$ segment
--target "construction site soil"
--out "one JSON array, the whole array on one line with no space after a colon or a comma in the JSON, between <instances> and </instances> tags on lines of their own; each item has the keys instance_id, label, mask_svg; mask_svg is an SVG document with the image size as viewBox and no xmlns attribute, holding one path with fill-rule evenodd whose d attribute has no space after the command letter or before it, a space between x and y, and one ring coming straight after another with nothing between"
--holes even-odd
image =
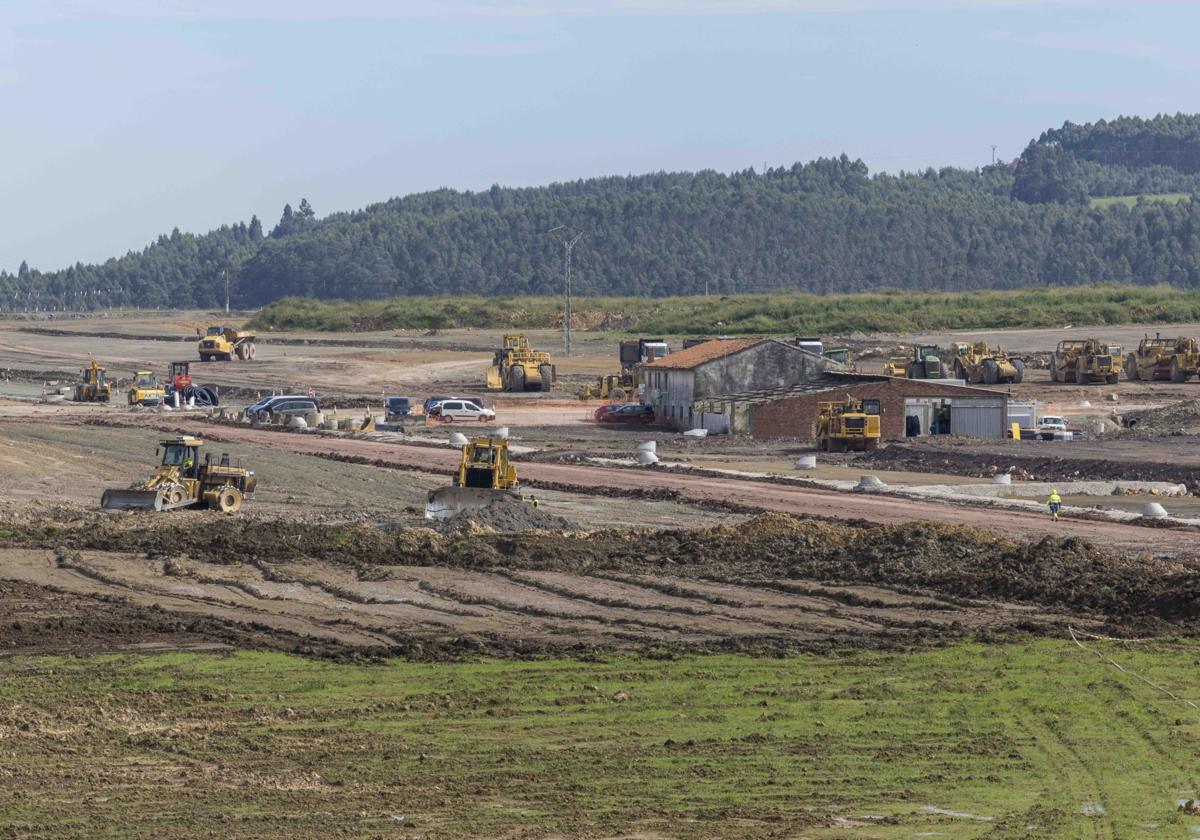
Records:
<instances>
[{"instance_id":1,"label":"construction site soil","mask_svg":"<svg viewBox=\"0 0 1200 840\"><path fill-rule=\"evenodd\" d=\"M293 433L175 413L131 412L124 407L36 403L28 392L0 401L0 476L14 476L0 501L0 649L16 654L184 648L271 648L321 657L445 659L483 653L524 657L549 652L719 650L774 652L847 646L892 647L1021 634L1063 634L1067 624L1100 632L1193 634L1198 627L1200 531L1071 516L1058 523L1028 511L829 489L790 475L763 477L755 464L783 463L812 446L796 441L683 438L662 430L605 428L586 421L592 406L557 395L520 395L497 410L518 444L538 451L513 453L527 501L432 526L422 515L427 493L446 484L459 459L444 427L413 425L413 436ZM478 389L495 335L459 331L448 335L272 336L253 363L211 363L192 369L228 394L313 387L324 395L451 392ZM865 455L828 456L838 468L979 476L1011 471L1020 479L1129 478L1183 482L1195 491L1200 454L1195 438L1175 436L1193 407L1177 416L1144 415L1119 435L1068 443L944 439L894 444ZM235 518L192 509L163 515L95 510L104 487L126 487L146 476L159 437L193 433L257 471L260 490ZM194 314L108 323L82 320L62 329L0 324L0 364L42 373L74 369L93 350L116 371L164 367L165 352L182 356L204 316ZM611 368L614 340L581 341L584 352L562 364L565 377ZM688 467L637 469L619 465L641 440L657 440L661 457ZM1048 386L1039 370L1021 390L1070 402L1102 391ZM1121 384L1122 398L1158 400L1170 388L1159 383ZM724 462L748 474L730 477L712 469Z\"/></svg>"},{"instance_id":2,"label":"construction site soil","mask_svg":"<svg viewBox=\"0 0 1200 840\"><path fill-rule=\"evenodd\" d=\"M1122 480L1163 481L1186 485L1190 493L1200 493L1200 437L1193 435L1158 436L1147 432L1073 442L1039 441L983 441L965 438L947 438L890 444L878 450L853 457L851 462L866 468L989 477L999 472L1010 472L1016 480L1054 481L1077 480Z\"/></svg>"},{"instance_id":3,"label":"construction site soil","mask_svg":"<svg viewBox=\"0 0 1200 840\"><path fill-rule=\"evenodd\" d=\"M500 532L477 526L440 533L432 529L255 521L190 512L148 522L148 516L59 508L51 517L22 516L0 522L0 600L5 618L0 639L8 654L205 646L277 648L312 656L366 658L395 655L441 659L477 653L511 655L615 649L788 651L845 646L885 647L943 642L966 635L1062 634L1068 624L1097 631L1194 633L1200 625L1200 571L1174 560L1114 555L1078 539L1011 540L965 527L919 523L892 526L832 524L767 513L738 524L699 529Z\"/></svg>"}]
</instances>

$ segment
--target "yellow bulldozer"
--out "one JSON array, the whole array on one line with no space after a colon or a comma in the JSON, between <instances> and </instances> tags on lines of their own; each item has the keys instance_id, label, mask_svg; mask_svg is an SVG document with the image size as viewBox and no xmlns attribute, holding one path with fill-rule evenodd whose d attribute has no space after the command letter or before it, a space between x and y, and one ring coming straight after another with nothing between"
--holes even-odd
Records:
<instances>
[{"instance_id":1,"label":"yellow bulldozer","mask_svg":"<svg viewBox=\"0 0 1200 840\"><path fill-rule=\"evenodd\" d=\"M492 363L487 372L487 387L492 390L500 390L512 392L535 391L550 391L557 376L550 352L532 350L526 335L514 333L503 335L503 346L495 351Z\"/></svg>"},{"instance_id":2,"label":"yellow bulldozer","mask_svg":"<svg viewBox=\"0 0 1200 840\"><path fill-rule=\"evenodd\" d=\"M1119 347L1115 353L1109 345L1095 338L1061 340L1050 360L1050 377L1052 382L1059 383L1073 382L1080 385L1091 384L1117 384L1121 361Z\"/></svg>"},{"instance_id":3,"label":"yellow bulldozer","mask_svg":"<svg viewBox=\"0 0 1200 840\"><path fill-rule=\"evenodd\" d=\"M210 326L199 340L198 347L200 361L205 362L215 360L230 361L234 359L247 360L255 358L256 352L255 340L256 334L246 331L239 330L226 326Z\"/></svg>"},{"instance_id":4,"label":"yellow bulldozer","mask_svg":"<svg viewBox=\"0 0 1200 840\"><path fill-rule=\"evenodd\" d=\"M1174 383L1183 383L1200 372L1200 343L1197 339L1188 337L1164 338L1157 332L1155 338L1143 337L1135 351L1126 355L1124 362L1125 377L1130 380L1168 380Z\"/></svg>"},{"instance_id":5,"label":"yellow bulldozer","mask_svg":"<svg viewBox=\"0 0 1200 840\"><path fill-rule=\"evenodd\" d=\"M864 451L877 449L881 436L881 405L878 399L856 399L850 395L842 402L823 402L819 404L819 411L816 421L815 436L819 450L837 452L849 450Z\"/></svg>"},{"instance_id":6,"label":"yellow bulldozer","mask_svg":"<svg viewBox=\"0 0 1200 840\"><path fill-rule=\"evenodd\" d=\"M180 436L160 441L161 461L154 474L147 480L127 489L108 489L103 492L101 508L165 511L200 505L227 513L233 513L240 509L244 500L253 498L257 483L256 474L237 465L231 465L229 455L223 453L217 463L212 462L211 454L206 454L202 462L199 456L204 441L190 436Z\"/></svg>"},{"instance_id":7,"label":"yellow bulldozer","mask_svg":"<svg viewBox=\"0 0 1200 840\"><path fill-rule=\"evenodd\" d=\"M89 367L82 369L80 381L74 387L73 400L79 402L109 402L111 398L112 385L106 379L106 369L98 365L96 361L92 360Z\"/></svg>"},{"instance_id":8,"label":"yellow bulldozer","mask_svg":"<svg viewBox=\"0 0 1200 840\"><path fill-rule=\"evenodd\" d=\"M1002 383L1019 383L1023 380L1024 363L1021 359L1011 358L999 344L993 352L985 341L979 341L974 343L956 342L951 345L954 356L953 367L956 377L972 384L981 384L994 385Z\"/></svg>"},{"instance_id":9,"label":"yellow bulldozer","mask_svg":"<svg viewBox=\"0 0 1200 840\"><path fill-rule=\"evenodd\" d=\"M428 496L425 513L427 519L445 519L464 511L476 511L515 500L520 501L519 484L515 469L509 460L507 439L488 437L478 437L469 440L462 448L460 464L451 486L432 491Z\"/></svg>"},{"instance_id":10,"label":"yellow bulldozer","mask_svg":"<svg viewBox=\"0 0 1200 840\"><path fill-rule=\"evenodd\" d=\"M136 371L133 383L127 393L128 404L132 406L138 405L149 407L155 407L161 405L165 398L165 390L157 381L155 374L150 371Z\"/></svg>"}]
</instances>

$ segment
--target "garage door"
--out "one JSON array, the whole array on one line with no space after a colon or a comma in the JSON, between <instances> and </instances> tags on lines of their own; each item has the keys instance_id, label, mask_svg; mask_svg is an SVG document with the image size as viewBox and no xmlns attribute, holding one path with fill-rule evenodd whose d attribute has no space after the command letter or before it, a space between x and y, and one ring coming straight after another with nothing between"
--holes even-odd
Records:
<instances>
[{"instance_id":1,"label":"garage door","mask_svg":"<svg viewBox=\"0 0 1200 840\"><path fill-rule=\"evenodd\" d=\"M984 397L956 397L951 400L951 434L979 437L1000 438L1005 437L1005 399Z\"/></svg>"}]
</instances>

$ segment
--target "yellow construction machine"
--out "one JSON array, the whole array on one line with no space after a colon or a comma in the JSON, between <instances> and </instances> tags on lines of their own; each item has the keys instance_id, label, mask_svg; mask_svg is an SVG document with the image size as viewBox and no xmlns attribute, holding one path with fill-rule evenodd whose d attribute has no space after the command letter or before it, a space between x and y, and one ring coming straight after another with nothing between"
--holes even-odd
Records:
<instances>
[{"instance_id":1,"label":"yellow construction machine","mask_svg":"<svg viewBox=\"0 0 1200 840\"><path fill-rule=\"evenodd\" d=\"M900 378L905 378L907 374L907 366L909 362L909 358L902 356L891 356L885 363L883 372L885 376Z\"/></svg>"},{"instance_id":2,"label":"yellow construction machine","mask_svg":"<svg viewBox=\"0 0 1200 840\"><path fill-rule=\"evenodd\" d=\"M1183 383L1200 372L1200 342L1190 337L1163 338L1158 333L1153 340L1146 335L1140 342L1136 350L1125 357L1124 368L1128 380L1168 380L1175 383Z\"/></svg>"},{"instance_id":3,"label":"yellow construction machine","mask_svg":"<svg viewBox=\"0 0 1200 840\"><path fill-rule=\"evenodd\" d=\"M550 391L557 374L549 352L532 350L526 335L513 333L503 335L503 346L495 351L493 361L487 372L487 387L492 390L501 390L513 392L534 391Z\"/></svg>"},{"instance_id":4,"label":"yellow construction machine","mask_svg":"<svg viewBox=\"0 0 1200 840\"><path fill-rule=\"evenodd\" d=\"M956 378L964 380L968 383L994 385L1002 383L1019 383L1023 380L1024 363L1021 359L1011 358L999 344L993 352L985 341L971 343L955 342L950 346L954 355L953 367Z\"/></svg>"},{"instance_id":5,"label":"yellow construction machine","mask_svg":"<svg viewBox=\"0 0 1200 840\"><path fill-rule=\"evenodd\" d=\"M235 358L243 360L253 359L256 354L255 333L239 330L226 326L210 326L200 338L198 346L199 357L202 362L217 360L229 361Z\"/></svg>"},{"instance_id":6,"label":"yellow construction machine","mask_svg":"<svg viewBox=\"0 0 1200 840\"><path fill-rule=\"evenodd\" d=\"M816 422L815 436L819 449L830 452L850 450L864 451L877 449L881 436L881 405L878 399L856 399L848 395L844 402L823 402L819 404L819 412Z\"/></svg>"},{"instance_id":7,"label":"yellow construction machine","mask_svg":"<svg viewBox=\"0 0 1200 840\"><path fill-rule=\"evenodd\" d=\"M520 500L519 484L515 469L509 460L507 439L487 437L469 439L462 449L460 465L451 486L432 491L428 497L425 513L427 519L446 519L460 512L483 510L495 504L503 504L512 500Z\"/></svg>"},{"instance_id":8,"label":"yellow construction machine","mask_svg":"<svg viewBox=\"0 0 1200 840\"><path fill-rule=\"evenodd\" d=\"M597 382L585 384L579 392L579 399L586 400L596 398L620 402L626 400L631 393L636 389L635 378L632 374L611 374L598 377Z\"/></svg>"},{"instance_id":9,"label":"yellow construction machine","mask_svg":"<svg viewBox=\"0 0 1200 840\"><path fill-rule=\"evenodd\" d=\"M1060 341L1050 361L1050 381L1057 383L1074 382L1079 385L1090 384L1116 384L1122 366L1120 348L1113 348L1095 338Z\"/></svg>"},{"instance_id":10,"label":"yellow construction machine","mask_svg":"<svg viewBox=\"0 0 1200 840\"><path fill-rule=\"evenodd\" d=\"M81 370L81 381L75 385L73 397L76 402L110 402L112 386L107 380L105 368L100 366L93 359L90 366Z\"/></svg>"},{"instance_id":11,"label":"yellow construction machine","mask_svg":"<svg viewBox=\"0 0 1200 840\"><path fill-rule=\"evenodd\" d=\"M149 407L156 407L163 403L165 396L165 389L159 385L153 371L137 371L134 381L127 393L129 406L138 405Z\"/></svg>"},{"instance_id":12,"label":"yellow construction machine","mask_svg":"<svg viewBox=\"0 0 1200 840\"><path fill-rule=\"evenodd\" d=\"M101 508L165 511L200 505L231 514L240 509L244 499L253 498L257 482L255 474L239 465L231 465L229 455L223 453L218 462L213 464L210 453L201 461L199 456L204 441L190 436L180 436L160 441L161 462L152 477L128 489L106 489L102 497Z\"/></svg>"}]
</instances>

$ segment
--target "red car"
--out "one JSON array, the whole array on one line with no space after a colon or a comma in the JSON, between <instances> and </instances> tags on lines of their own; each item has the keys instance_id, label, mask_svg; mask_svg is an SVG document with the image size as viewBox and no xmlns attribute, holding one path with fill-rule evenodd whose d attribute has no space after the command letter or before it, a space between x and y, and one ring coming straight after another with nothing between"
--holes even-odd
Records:
<instances>
[{"instance_id":1,"label":"red car","mask_svg":"<svg viewBox=\"0 0 1200 840\"><path fill-rule=\"evenodd\" d=\"M600 406L594 413L594 418L597 422L606 423L647 424L654 422L655 418L653 409L649 406L638 404L616 404Z\"/></svg>"}]
</instances>

